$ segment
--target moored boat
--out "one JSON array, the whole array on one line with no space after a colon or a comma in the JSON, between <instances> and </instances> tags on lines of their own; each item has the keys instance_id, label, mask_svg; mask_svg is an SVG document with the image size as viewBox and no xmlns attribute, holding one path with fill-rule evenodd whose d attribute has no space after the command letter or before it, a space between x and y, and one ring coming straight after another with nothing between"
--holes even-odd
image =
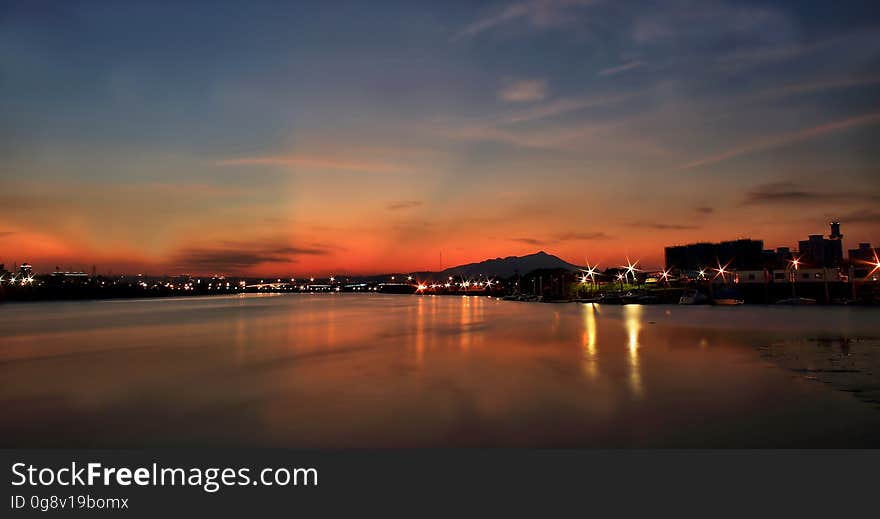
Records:
<instances>
[{"instance_id":1,"label":"moored boat","mask_svg":"<svg viewBox=\"0 0 880 519\"><path fill-rule=\"evenodd\" d=\"M722 306L732 306L744 304L744 300L739 291L731 288L723 288L716 293L715 297L712 298L712 304Z\"/></svg>"},{"instance_id":2,"label":"moored boat","mask_svg":"<svg viewBox=\"0 0 880 519\"><path fill-rule=\"evenodd\" d=\"M799 297L791 297L793 298L788 298L777 301L776 304L783 305L814 305L818 302L815 299Z\"/></svg>"},{"instance_id":3,"label":"moored boat","mask_svg":"<svg viewBox=\"0 0 880 519\"><path fill-rule=\"evenodd\" d=\"M717 298L712 301L712 304L720 306L731 306L740 305L744 304L744 300L740 299L730 298Z\"/></svg>"},{"instance_id":4,"label":"moored boat","mask_svg":"<svg viewBox=\"0 0 880 519\"><path fill-rule=\"evenodd\" d=\"M679 300L679 305L689 305L708 304L708 297L697 290L686 290L682 295Z\"/></svg>"}]
</instances>

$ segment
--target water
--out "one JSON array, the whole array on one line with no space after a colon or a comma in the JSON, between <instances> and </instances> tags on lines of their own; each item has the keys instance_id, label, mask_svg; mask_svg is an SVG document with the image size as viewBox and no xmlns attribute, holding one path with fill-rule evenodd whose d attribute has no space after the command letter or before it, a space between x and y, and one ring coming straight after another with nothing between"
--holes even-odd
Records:
<instances>
[{"instance_id":1,"label":"water","mask_svg":"<svg viewBox=\"0 0 880 519\"><path fill-rule=\"evenodd\" d=\"M0 306L0 401L4 416L0 424L0 446L136 447L173 446L397 447L438 446L647 447L836 447L879 446L880 411L871 389L877 389L879 320L875 308L820 308L629 306L517 303L482 297L323 294L296 294L143 300L19 304Z\"/></svg>"}]
</instances>

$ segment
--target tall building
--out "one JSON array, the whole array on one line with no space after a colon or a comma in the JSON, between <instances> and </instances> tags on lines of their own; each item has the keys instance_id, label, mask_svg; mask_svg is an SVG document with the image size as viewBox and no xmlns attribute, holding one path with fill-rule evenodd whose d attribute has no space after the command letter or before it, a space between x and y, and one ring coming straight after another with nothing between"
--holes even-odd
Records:
<instances>
[{"instance_id":1,"label":"tall building","mask_svg":"<svg viewBox=\"0 0 880 519\"><path fill-rule=\"evenodd\" d=\"M840 265L843 260L843 253L842 240L843 236L840 232L840 222L830 222L831 233L827 239L822 234L810 235L807 240L803 240L799 241L799 250L800 258L806 266L815 267L836 267Z\"/></svg>"},{"instance_id":2,"label":"tall building","mask_svg":"<svg viewBox=\"0 0 880 519\"><path fill-rule=\"evenodd\" d=\"M684 271L697 271L704 269L726 264L733 269L761 268L765 262L763 240L739 239L741 240L728 241L717 243L699 243L666 247L665 252L666 269L678 269Z\"/></svg>"}]
</instances>

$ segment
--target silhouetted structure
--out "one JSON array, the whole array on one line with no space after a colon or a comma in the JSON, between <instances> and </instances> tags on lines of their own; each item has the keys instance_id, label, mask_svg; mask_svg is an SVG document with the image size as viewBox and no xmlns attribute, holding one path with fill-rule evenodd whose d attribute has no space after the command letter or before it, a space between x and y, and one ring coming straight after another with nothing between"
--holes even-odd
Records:
<instances>
[{"instance_id":1,"label":"silhouetted structure","mask_svg":"<svg viewBox=\"0 0 880 519\"><path fill-rule=\"evenodd\" d=\"M850 262L864 262L873 263L878 256L880 256L880 248L872 247L870 243L859 243L858 248L856 249L849 249L848 254Z\"/></svg>"},{"instance_id":2,"label":"silhouetted structure","mask_svg":"<svg viewBox=\"0 0 880 519\"><path fill-rule=\"evenodd\" d=\"M666 269L678 269L684 271L697 271L715 266L719 263L737 269L753 268L762 266L765 261L763 240L741 239L740 240L728 241L717 243L699 243L666 247L665 252Z\"/></svg>"},{"instance_id":3,"label":"silhouetted structure","mask_svg":"<svg viewBox=\"0 0 880 519\"><path fill-rule=\"evenodd\" d=\"M842 240L843 236L840 232L840 222L830 222L831 233L827 239L822 234L814 235L810 235L807 240L803 240L799 241L799 247L800 259L806 264L816 267L836 267L840 265L843 259L843 255Z\"/></svg>"},{"instance_id":4,"label":"silhouetted structure","mask_svg":"<svg viewBox=\"0 0 880 519\"><path fill-rule=\"evenodd\" d=\"M19 265L19 275L23 277L33 276L33 267L26 262Z\"/></svg>"}]
</instances>

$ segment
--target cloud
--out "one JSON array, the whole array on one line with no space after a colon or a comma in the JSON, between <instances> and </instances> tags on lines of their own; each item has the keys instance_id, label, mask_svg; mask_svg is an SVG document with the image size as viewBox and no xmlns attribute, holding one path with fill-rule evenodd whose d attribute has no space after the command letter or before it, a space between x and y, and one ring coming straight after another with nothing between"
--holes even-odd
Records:
<instances>
[{"instance_id":1,"label":"cloud","mask_svg":"<svg viewBox=\"0 0 880 519\"><path fill-rule=\"evenodd\" d=\"M424 202L416 200L403 200L399 201L392 201L387 203L386 208L389 210L399 210L412 208L422 206Z\"/></svg>"},{"instance_id":2,"label":"cloud","mask_svg":"<svg viewBox=\"0 0 880 519\"><path fill-rule=\"evenodd\" d=\"M596 74L599 76L609 76L618 74L627 71L642 67L646 65L646 63L639 61L633 61L619 65L601 70Z\"/></svg>"},{"instance_id":3,"label":"cloud","mask_svg":"<svg viewBox=\"0 0 880 519\"><path fill-rule=\"evenodd\" d=\"M327 169L347 171L354 171L388 173L395 173L403 171L402 167L389 163L361 160L353 161L333 158L298 155L266 155L217 160L214 164L220 166L236 166L240 165L251 166L276 166L300 168Z\"/></svg>"},{"instance_id":4,"label":"cloud","mask_svg":"<svg viewBox=\"0 0 880 519\"><path fill-rule=\"evenodd\" d=\"M0 231L0 238L9 236L15 234L15 231Z\"/></svg>"},{"instance_id":5,"label":"cloud","mask_svg":"<svg viewBox=\"0 0 880 519\"><path fill-rule=\"evenodd\" d=\"M645 222L638 222L633 224L633 226L638 227L651 229L658 230L693 230L701 228L697 225L677 224L661 223Z\"/></svg>"},{"instance_id":6,"label":"cloud","mask_svg":"<svg viewBox=\"0 0 880 519\"><path fill-rule=\"evenodd\" d=\"M536 107L518 111L498 119L498 124L511 124L529 122L590 108L612 105L628 100L641 94L640 92L625 93L599 96L576 98L563 98Z\"/></svg>"},{"instance_id":7,"label":"cloud","mask_svg":"<svg viewBox=\"0 0 880 519\"><path fill-rule=\"evenodd\" d=\"M773 182L756 186L745 193L742 205L775 204L808 204L813 205L819 203L843 203L864 202L873 203L880 202L880 193L867 191L853 192L844 191L820 190L790 182ZM858 217L860 214L852 213L850 214ZM870 214L870 211L861 215Z\"/></svg>"},{"instance_id":8,"label":"cloud","mask_svg":"<svg viewBox=\"0 0 880 519\"><path fill-rule=\"evenodd\" d=\"M631 36L634 43L654 46L671 42L676 46L704 44L708 41L740 41L755 45L762 45L793 40L796 35L794 21L784 10L771 7L713 0L667 0L662 8L633 10L636 15Z\"/></svg>"},{"instance_id":9,"label":"cloud","mask_svg":"<svg viewBox=\"0 0 880 519\"><path fill-rule=\"evenodd\" d=\"M861 209L833 217L843 223L867 223L880 224L880 212L872 209Z\"/></svg>"},{"instance_id":10,"label":"cloud","mask_svg":"<svg viewBox=\"0 0 880 519\"><path fill-rule=\"evenodd\" d=\"M745 196L744 204L756 204L769 203L810 202L825 199L832 195L828 193L822 193L816 192L790 182L776 182L757 186L746 193Z\"/></svg>"},{"instance_id":11,"label":"cloud","mask_svg":"<svg viewBox=\"0 0 880 519\"><path fill-rule=\"evenodd\" d=\"M684 164L677 169L682 170L693 169L746 155L769 150L804 141L819 138L823 136L852 128L880 123L880 112L872 112L793 132L777 135L766 136L729 150Z\"/></svg>"},{"instance_id":12,"label":"cloud","mask_svg":"<svg viewBox=\"0 0 880 519\"><path fill-rule=\"evenodd\" d=\"M498 93L498 98L504 101L517 103L524 102L533 102L543 100L547 94L547 85L545 80L526 80L513 83L501 89Z\"/></svg>"},{"instance_id":13,"label":"cloud","mask_svg":"<svg viewBox=\"0 0 880 519\"><path fill-rule=\"evenodd\" d=\"M805 83L798 83L770 89L753 94L755 98L770 98L813 93L836 89L844 89L858 87L875 85L880 83L880 77L847 77L843 78L835 78Z\"/></svg>"},{"instance_id":14,"label":"cloud","mask_svg":"<svg viewBox=\"0 0 880 519\"><path fill-rule=\"evenodd\" d=\"M609 239L611 237L602 232L565 232L554 235L552 238L546 240L527 237L512 238L511 241L519 242L524 244L538 246L545 245L549 243L556 243L570 241L588 241Z\"/></svg>"},{"instance_id":15,"label":"cloud","mask_svg":"<svg viewBox=\"0 0 880 519\"><path fill-rule=\"evenodd\" d=\"M694 211L700 214L706 215L711 214L715 212L715 208L709 207L704 206L702 207L698 207L694 208Z\"/></svg>"},{"instance_id":16,"label":"cloud","mask_svg":"<svg viewBox=\"0 0 880 519\"><path fill-rule=\"evenodd\" d=\"M719 56L715 61L721 70L734 71L771 63L795 60L815 52L832 43L831 41L821 41L808 44L792 43L759 46L750 48L738 49L730 53Z\"/></svg>"},{"instance_id":17,"label":"cloud","mask_svg":"<svg viewBox=\"0 0 880 519\"><path fill-rule=\"evenodd\" d=\"M609 239L611 237L603 232L567 232L556 235L556 241L585 241Z\"/></svg>"},{"instance_id":18,"label":"cloud","mask_svg":"<svg viewBox=\"0 0 880 519\"><path fill-rule=\"evenodd\" d=\"M546 243L545 241L533 238L527 238L522 237L518 238L512 238L511 241L523 243L529 245L537 245L535 246L543 245Z\"/></svg>"},{"instance_id":19,"label":"cloud","mask_svg":"<svg viewBox=\"0 0 880 519\"><path fill-rule=\"evenodd\" d=\"M220 243L217 247L196 247L182 249L175 253L169 263L176 268L197 272L212 273L233 272L266 263L296 263L296 256L309 255L326 255L332 252L330 248L321 244L314 244L304 247L268 244L261 242L227 242Z\"/></svg>"},{"instance_id":20,"label":"cloud","mask_svg":"<svg viewBox=\"0 0 880 519\"><path fill-rule=\"evenodd\" d=\"M572 8L593 4L594 0L530 0L509 5L502 9L477 20L467 25L452 37L453 41L472 37L487 31L518 22L525 22L534 27L543 28L559 25L571 20L570 12Z\"/></svg>"},{"instance_id":21,"label":"cloud","mask_svg":"<svg viewBox=\"0 0 880 519\"><path fill-rule=\"evenodd\" d=\"M636 153L667 158L671 152L652 137L631 134L633 127L624 121L616 121L612 123L602 122L591 122L569 126L560 126L540 129L524 128L514 128L508 129L496 124L440 129L438 133L451 138L463 140L493 142L528 149L582 154L592 149L599 153L608 153L617 152L629 155Z\"/></svg>"}]
</instances>

